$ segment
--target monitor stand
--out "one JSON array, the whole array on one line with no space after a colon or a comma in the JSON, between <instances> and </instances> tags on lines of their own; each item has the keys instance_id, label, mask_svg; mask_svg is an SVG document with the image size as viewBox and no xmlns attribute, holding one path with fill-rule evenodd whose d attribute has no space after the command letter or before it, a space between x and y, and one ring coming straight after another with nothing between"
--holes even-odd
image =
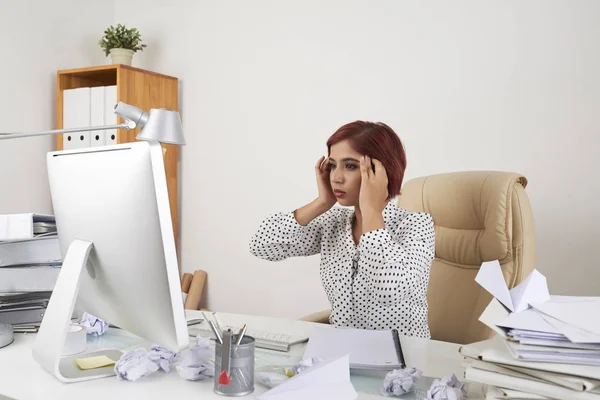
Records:
<instances>
[{"instance_id":1,"label":"monitor stand","mask_svg":"<svg viewBox=\"0 0 600 400\"><path fill-rule=\"evenodd\" d=\"M33 346L33 357L44 369L61 381L69 383L114 376L114 366L85 370L81 370L75 363L75 358L81 358L81 355L63 357L64 346L72 315L79 290L81 274L87 263L90 252L93 246L92 242L77 239L72 242L64 259L59 276L56 282ZM117 350L103 350L91 353L85 353L85 357L104 355L117 362L122 353Z\"/></svg>"}]
</instances>

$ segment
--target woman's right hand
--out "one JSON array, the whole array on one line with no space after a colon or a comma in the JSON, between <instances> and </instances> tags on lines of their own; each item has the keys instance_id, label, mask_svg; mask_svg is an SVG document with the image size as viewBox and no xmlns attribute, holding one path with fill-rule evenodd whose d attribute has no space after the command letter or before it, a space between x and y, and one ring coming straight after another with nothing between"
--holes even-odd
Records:
<instances>
[{"instance_id":1,"label":"woman's right hand","mask_svg":"<svg viewBox=\"0 0 600 400\"><path fill-rule=\"evenodd\" d=\"M300 225L305 226L309 224L314 219L331 209L337 201L332 189L330 181L330 177L329 160L322 156L315 166L315 171L317 179L318 191L318 197L310 203L294 211L294 216L296 220Z\"/></svg>"},{"instance_id":2,"label":"woman's right hand","mask_svg":"<svg viewBox=\"0 0 600 400\"><path fill-rule=\"evenodd\" d=\"M319 194L317 199L321 206L327 210L334 206L337 201L330 182L330 178L329 159L322 156L318 161L315 166L315 170L317 179L318 191Z\"/></svg>"}]
</instances>

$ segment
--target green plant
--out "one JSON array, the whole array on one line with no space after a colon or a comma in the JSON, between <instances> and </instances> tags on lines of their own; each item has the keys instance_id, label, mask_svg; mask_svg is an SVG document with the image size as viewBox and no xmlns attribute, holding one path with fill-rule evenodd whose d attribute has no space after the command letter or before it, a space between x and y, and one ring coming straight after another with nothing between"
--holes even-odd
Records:
<instances>
[{"instance_id":1,"label":"green plant","mask_svg":"<svg viewBox=\"0 0 600 400\"><path fill-rule=\"evenodd\" d=\"M136 27L129 29L125 26L118 23L117 27L111 26L104 31L104 35L99 42L100 47L104 50L106 56L108 56L112 48L120 48L133 50L134 52L141 51L147 46L142 43L141 35Z\"/></svg>"}]
</instances>

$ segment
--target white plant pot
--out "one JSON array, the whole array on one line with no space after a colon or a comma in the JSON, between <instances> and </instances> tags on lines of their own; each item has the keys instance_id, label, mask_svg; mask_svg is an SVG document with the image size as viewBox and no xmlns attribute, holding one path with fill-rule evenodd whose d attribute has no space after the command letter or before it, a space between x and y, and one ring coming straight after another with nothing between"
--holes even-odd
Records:
<instances>
[{"instance_id":1,"label":"white plant pot","mask_svg":"<svg viewBox=\"0 0 600 400\"><path fill-rule=\"evenodd\" d=\"M131 65L133 56L135 51L128 49L114 48L110 50L111 59L113 64L118 64Z\"/></svg>"}]
</instances>

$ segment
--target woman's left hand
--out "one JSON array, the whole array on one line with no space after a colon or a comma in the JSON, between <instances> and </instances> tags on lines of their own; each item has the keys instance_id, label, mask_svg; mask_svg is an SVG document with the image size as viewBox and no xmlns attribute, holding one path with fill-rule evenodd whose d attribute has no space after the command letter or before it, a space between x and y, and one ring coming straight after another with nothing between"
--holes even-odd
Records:
<instances>
[{"instance_id":1,"label":"woman's left hand","mask_svg":"<svg viewBox=\"0 0 600 400\"><path fill-rule=\"evenodd\" d=\"M371 158L367 156L363 156L360 160L361 181L361 185L359 197L359 206L364 219L365 217L369 218L381 215L388 201L388 178L384 167L380 161ZM374 169L370 166L374 164Z\"/></svg>"}]
</instances>

